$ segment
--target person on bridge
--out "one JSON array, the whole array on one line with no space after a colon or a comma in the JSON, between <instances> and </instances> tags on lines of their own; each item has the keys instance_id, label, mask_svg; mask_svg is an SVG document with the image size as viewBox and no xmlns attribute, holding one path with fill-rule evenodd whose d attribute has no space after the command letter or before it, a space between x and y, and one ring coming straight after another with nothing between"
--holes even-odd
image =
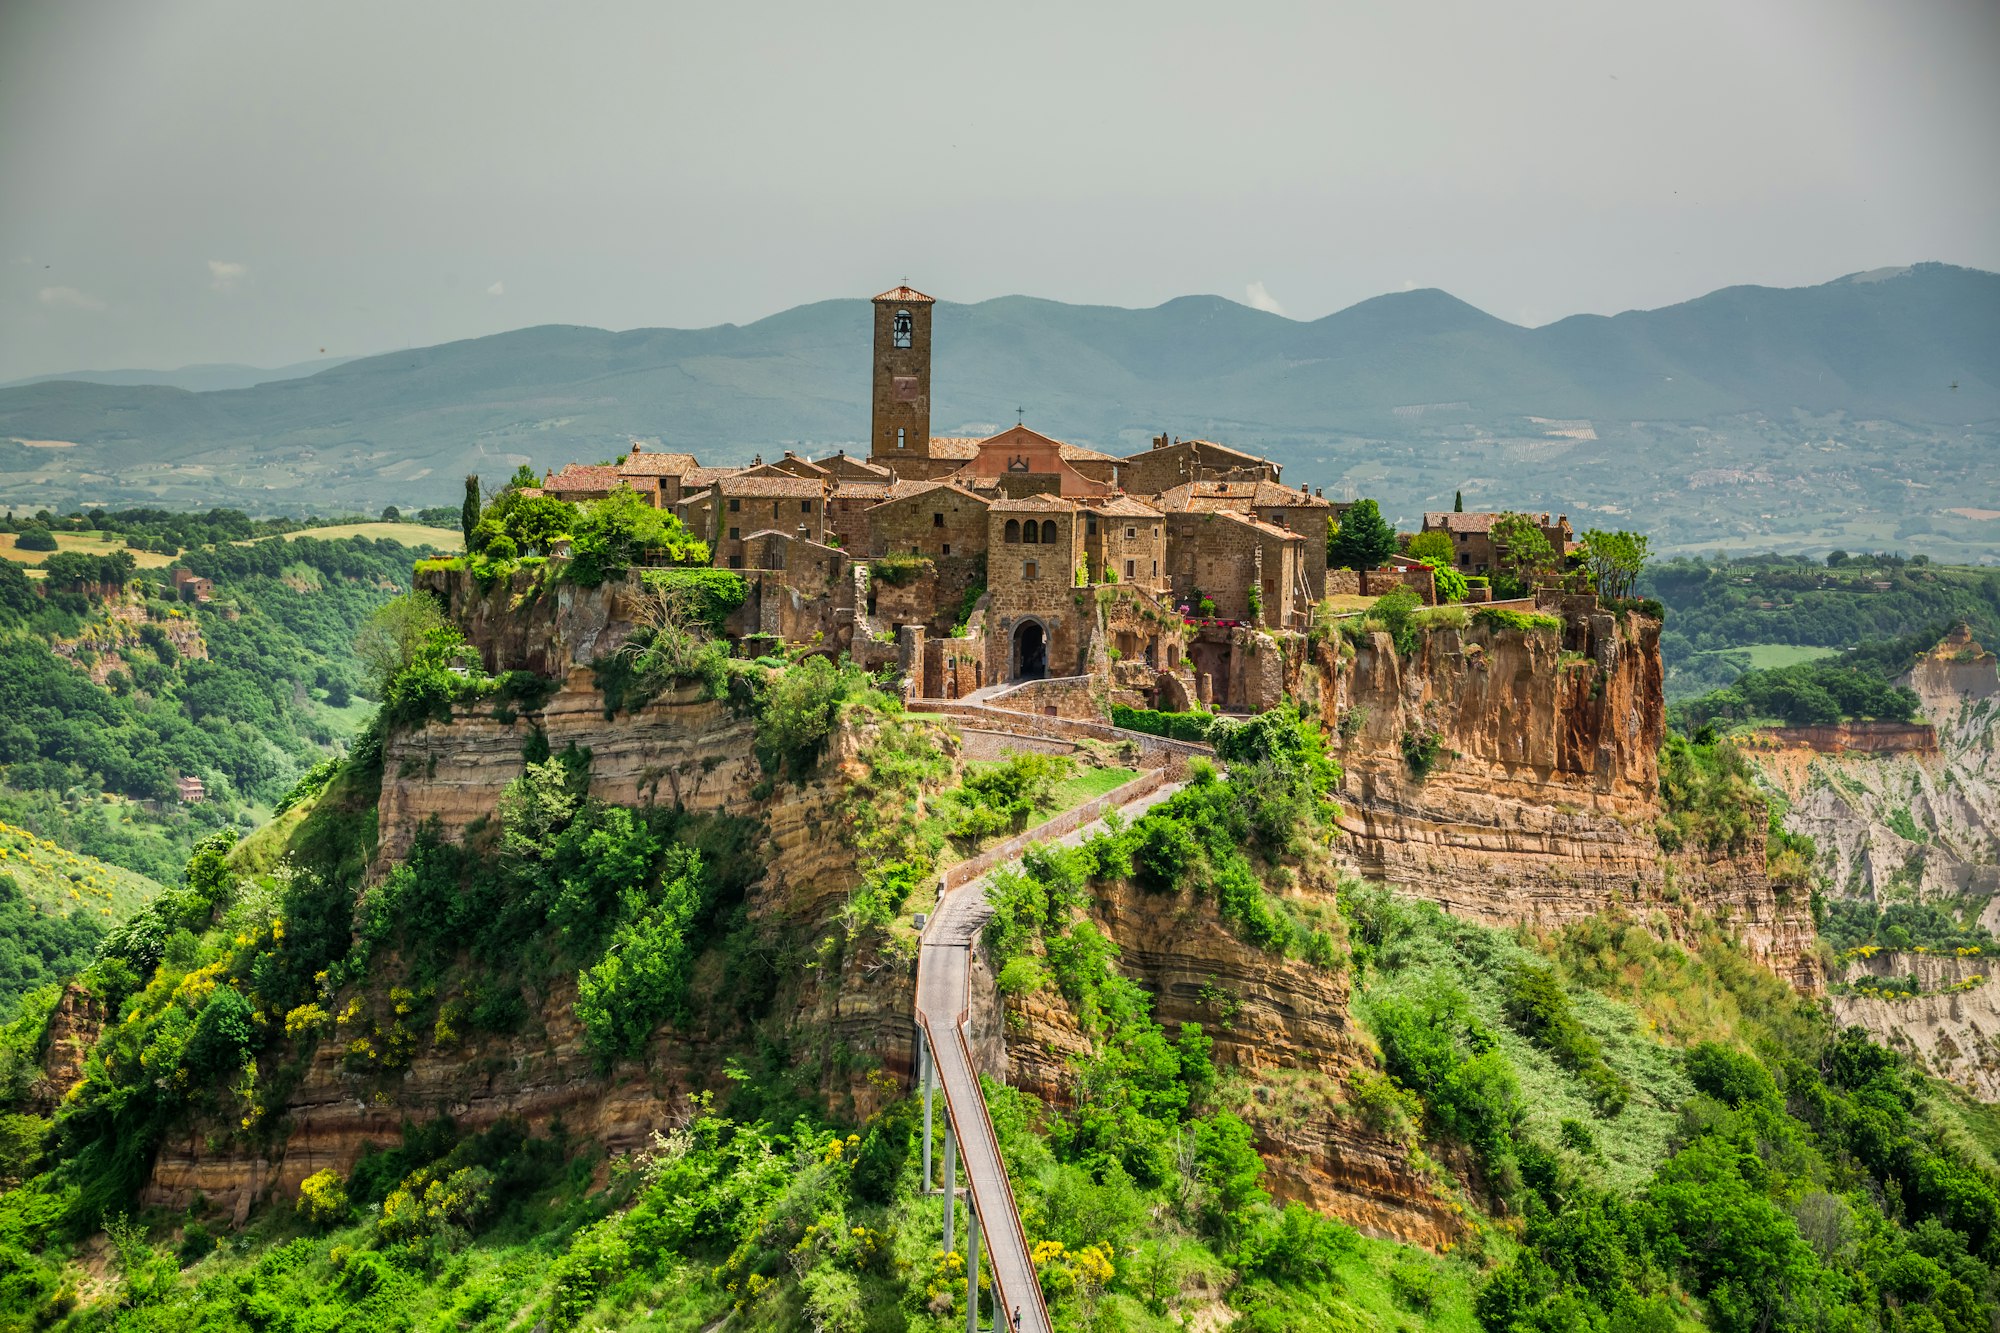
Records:
<instances>
[{"instance_id":1,"label":"person on bridge","mask_svg":"<svg viewBox=\"0 0 2000 1333\"><path fill-rule=\"evenodd\" d=\"M1017 1304L1012 1313L1012 1324L1017 1331L1021 1326L1021 1310Z\"/></svg>"}]
</instances>

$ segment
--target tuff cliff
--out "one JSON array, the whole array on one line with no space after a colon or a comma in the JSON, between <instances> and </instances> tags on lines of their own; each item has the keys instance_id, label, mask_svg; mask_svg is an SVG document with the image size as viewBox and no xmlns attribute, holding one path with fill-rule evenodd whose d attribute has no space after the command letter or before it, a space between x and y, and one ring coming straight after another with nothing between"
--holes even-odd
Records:
<instances>
[{"instance_id":1,"label":"tuff cliff","mask_svg":"<svg viewBox=\"0 0 2000 1333\"><path fill-rule=\"evenodd\" d=\"M2000 932L2000 758L1996 758L1995 729L2000 726L2000 669L1962 624L1898 679L1918 694L1924 719L1937 735L1934 749L1893 754L1828 754L1798 745L1767 745L1751 752L1766 782L1788 802L1785 826L1816 841L1829 897L1887 908L1897 904L1925 904ZM2000 991L1988 980L2000 962L1991 956L1942 956L1909 948L1884 947L1839 961L1832 1001L1837 1018L1862 1027L1983 1100L2000 1100Z\"/></svg>"},{"instance_id":2,"label":"tuff cliff","mask_svg":"<svg viewBox=\"0 0 2000 1333\"><path fill-rule=\"evenodd\" d=\"M1473 617L1464 627L1436 626L1418 636L1414 652L1400 655L1388 633L1374 633L1344 653L1331 644L1318 645L1314 676L1320 715L1337 735L1344 772L1341 850L1358 874L1394 883L1477 921L1554 926L1616 908L1683 934L1702 919L1724 924L1753 955L1807 991L1822 985L1807 895L1780 893L1767 878L1761 829L1733 854L1663 851L1654 830L1662 814L1658 761L1665 716L1656 619L1574 607L1563 630L1490 626Z\"/></svg>"}]
</instances>

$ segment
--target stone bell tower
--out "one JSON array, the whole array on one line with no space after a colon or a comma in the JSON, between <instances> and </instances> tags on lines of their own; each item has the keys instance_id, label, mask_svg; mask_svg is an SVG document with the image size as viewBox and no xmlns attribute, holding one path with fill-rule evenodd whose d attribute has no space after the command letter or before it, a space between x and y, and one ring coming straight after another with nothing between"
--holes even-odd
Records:
<instances>
[{"instance_id":1,"label":"stone bell tower","mask_svg":"<svg viewBox=\"0 0 2000 1333\"><path fill-rule=\"evenodd\" d=\"M904 477L928 477L930 452L931 328L934 299L909 287L901 285L874 298L871 462L899 469Z\"/></svg>"}]
</instances>

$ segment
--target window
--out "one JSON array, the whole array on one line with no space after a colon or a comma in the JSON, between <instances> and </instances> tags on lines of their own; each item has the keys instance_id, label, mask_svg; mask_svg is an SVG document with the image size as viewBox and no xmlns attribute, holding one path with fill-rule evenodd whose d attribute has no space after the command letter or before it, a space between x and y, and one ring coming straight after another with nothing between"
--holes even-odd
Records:
<instances>
[{"instance_id":1,"label":"window","mask_svg":"<svg viewBox=\"0 0 2000 1333\"><path fill-rule=\"evenodd\" d=\"M1456 534L1457 536L1457 540L1461 543L1468 541L1468 534L1464 532L1460 532Z\"/></svg>"},{"instance_id":2,"label":"window","mask_svg":"<svg viewBox=\"0 0 2000 1333\"><path fill-rule=\"evenodd\" d=\"M1023 565L1023 578L1027 580L1034 580L1038 578L1037 567L1037 562L1033 561L1026 561Z\"/></svg>"},{"instance_id":3,"label":"window","mask_svg":"<svg viewBox=\"0 0 2000 1333\"><path fill-rule=\"evenodd\" d=\"M941 549L941 554L946 557L951 556L951 547L949 543L943 543Z\"/></svg>"},{"instance_id":4,"label":"window","mask_svg":"<svg viewBox=\"0 0 2000 1333\"><path fill-rule=\"evenodd\" d=\"M1027 543L1038 543L1040 539L1039 528L1034 520L1029 520L1023 525L1022 534L1022 540Z\"/></svg>"},{"instance_id":5,"label":"window","mask_svg":"<svg viewBox=\"0 0 2000 1333\"><path fill-rule=\"evenodd\" d=\"M738 540L740 535L740 529L733 526L729 528L729 540Z\"/></svg>"},{"instance_id":6,"label":"window","mask_svg":"<svg viewBox=\"0 0 2000 1333\"><path fill-rule=\"evenodd\" d=\"M1096 535L1097 531L1097 518L1095 514L1087 516L1087 535Z\"/></svg>"},{"instance_id":7,"label":"window","mask_svg":"<svg viewBox=\"0 0 2000 1333\"><path fill-rule=\"evenodd\" d=\"M1128 540L1136 538L1136 527L1127 527L1125 535Z\"/></svg>"},{"instance_id":8,"label":"window","mask_svg":"<svg viewBox=\"0 0 2000 1333\"><path fill-rule=\"evenodd\" d=\"M805 500L801 502L801 512L810 514L813 509L813 503L809 500Z\"/></svg>"},{"instance_id":9,"label":"window","mask_svg":"<svg viewBox=\"0 0 2000 1333\"><path fill-rule=\"evenodd\" d=\"M1462 568L1470 567L1471 562L1469 555L1461 554L1458 560L1458 564Z\"/></svg>"},{"instance_id":10,"label":"window","mask_svg":"<svg viewBox=\"0 0 2000 1333\"><path fill-rule=\"evenodd\" d=\"M933 513L933 527L944 527L944 515L941 513Z\"/></svg>"},{"instance_id":11,"label":"window","mask_svg":"<svg viewBox=\"0 0 2000 1333\"><path fill-rule=\"evenodd\" d=\"M1003 531L1003 541L1010 544L1017 543L1021 541L1021 526L1017 519L1008 519L1005 524Z\"/></svg>"},{"instance_id":12,"label":"window","mask_svg":"<svg viewBox=\"0 0 2000 1333\"><path fill-rule=\"evenodd\" d=\"M892 346L899 348L911 348L913 340L913 321L910 312L905 309L899 309L894 313L892 325Z\"/></svg>"},{"instance_id":13,"label":"window","mask_svg":"<svg viewBox=\"0 0 2000 1333\"><path fill-rule=\"evenodd\" d=\"M731 498L729 502L729 512L739 512L741 507L741 502L740 498Z\"/></svg>"},{"instance_id":14,"label":"window","mask_svg":"<svg viewBox=\"0 0 2000 1333\"><path fill-rule=\"evenodd\" d=\"M905 448L905 428L899 427L896 432L896 447L900 450Z\"/></svg>"},{"instance_id":15,"label":"window","mask_svg":"<svg viewBox=\"0 0 2000 1333\"><path fill-rule=\"evenodd\" d=\"M732 555L729 560L729 567L734 570L742 568L742 559L741 555Z\"/></svg>"},{"instance_id":16,"label":"window","mask_svg":"<svg viewBox=\"0 0 2000 1333\"><path fill-rule=\"evenodd\" d=\"M1041 525L1041 539L1044 544L1054 544L1057 540L1056 526L1053 520L1044 520Z\"/></svg>"},{"instance_id":17,"label":"window","mask_svg":"<svg viewBox=\"0 0 2000 1333\"><path fill-rule=\"evenodd\" d=\"M1159 562L1155 559L1152 563L1152 574L1157 577L1158 574Z\"/></svg>"},{"instance_id":18,"label":"window","mask_svg":"<svg viewBox=\"0 0 2000 1333\"><path fill-rule=\"evenodd\" d=\"M1135 577L1136 561L1129 559L1125 561L1125 576L1128 580Z\"/></svg>"}]
</instances>

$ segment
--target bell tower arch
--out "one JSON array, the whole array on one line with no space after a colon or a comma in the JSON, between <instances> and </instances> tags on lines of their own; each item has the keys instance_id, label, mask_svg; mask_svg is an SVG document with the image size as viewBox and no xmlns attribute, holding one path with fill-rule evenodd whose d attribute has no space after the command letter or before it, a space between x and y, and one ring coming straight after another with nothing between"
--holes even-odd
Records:
<instances>
[{"instance_id":1,"label":"bell tower arch","mask_svg":"<svg viewBox=\"0 0 2000 1333\"><path fill-rule=\"evenodd\" d=\"M903 476L923 477L928 475L930 428L931 336L934 299L909 287L900 286L874 297L872 405L870 461L891 468L901 462Z\"/></svg>"}]
</instances>

